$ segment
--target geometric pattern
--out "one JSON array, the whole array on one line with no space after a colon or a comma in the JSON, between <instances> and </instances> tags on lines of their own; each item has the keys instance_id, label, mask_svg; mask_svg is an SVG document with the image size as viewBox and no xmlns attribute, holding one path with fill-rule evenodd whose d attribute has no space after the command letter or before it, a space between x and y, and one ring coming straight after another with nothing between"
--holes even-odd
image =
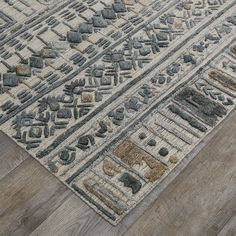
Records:
<instances>
[{"instance_id":1,"label":"geometric pattern","mask_svg":"<svg viewBox=\"0 0 236 236\"><path fill-rule=\"evenodd\" d=\"M0 5L0 129L26 150L79 196L91 207L114 226L119 222L164 179L168 176L201 141L235 109L236 95L236 1L224 0L194 0L190 1L146 0L91 0L46 0L14 1L6 0Z\"/></svg>"}]
</instances>

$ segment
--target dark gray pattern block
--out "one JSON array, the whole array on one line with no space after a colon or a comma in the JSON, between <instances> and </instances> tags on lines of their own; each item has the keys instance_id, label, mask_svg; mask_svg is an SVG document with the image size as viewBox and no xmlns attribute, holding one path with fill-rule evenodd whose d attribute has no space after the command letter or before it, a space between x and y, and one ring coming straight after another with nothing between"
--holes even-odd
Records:
<instances>
[{"instance_id":1,"label":"dark gray pattern block","mask_svg":"<svg viewBox=\"0 0 236 236\"><path fill-rule=\"evenodd\" d=\"M125 173L120 177L119 181L123 182L125 187L130 187L132 189L132 193L135 194L142 188L140 187L142 187L140 182L128 173Z\"/></svg>"},{"instance_id":2,"label":"dark gray pattern block","mask_svg":"<svg viewBox=\"0 0 236 236\"><path fill-rule=\"evenodd\" d=\"M222 105L215 102L206 97L200 93L199 93L193 89L189 88L186 88L174 98L175 100L190 110L194 114L198 117L202 119L205 123L211 126L213 126L216 124L217 120L218 117L222 117L227 114L227 112L226 108Z\"/></svg>"}]
</instances>

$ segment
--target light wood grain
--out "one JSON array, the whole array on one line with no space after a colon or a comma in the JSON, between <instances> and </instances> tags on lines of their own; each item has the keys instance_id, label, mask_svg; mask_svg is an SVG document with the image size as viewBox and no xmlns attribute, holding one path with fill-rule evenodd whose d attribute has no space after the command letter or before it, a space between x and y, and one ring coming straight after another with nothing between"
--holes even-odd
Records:
<instances>
[{"instance_id":1,"label":"light wood grain","mask_svg":"<svg viewBox=\"0 0 236 236\"><path fill-rule=\"evenodd\" d=\"M72 196L60 207L29 236L48 235L66 236L89 235L107 235L111 233L111 235L120 235L116 232L119 227L113 227L101 217L98 215L90 208L81 201L76 195Z\"/></svg>"},{"instance_id":2,"label":"light wood grain","mask_svg":"<svg viewBox=\"0 0 236 236\"><path fill-rule=\"evenodd\" d=\"M218 235L219 236L235 236L236 234L236 213L235 211L235 215L228 220L225 225L221 230Z\"/></svg>"},{"instance_id":3,"label":"light wood grain","mask_svg":"<svg viewBox=\"0 0 236 236\"><path fill-rule=\"evenodd\" d=\"M7 236L12 235L21 236L26 236L45 220L51 213L61 205L71 192L43 167L32 158L28 158L23 162L8 175L1 179L0 184L0 235Z\"/></svg>"},{"instance_id":4,"label":"light wood grain","mask_svg":"<svg viewBox=\"0 0 236 236\"><path fill-rule=\"evenodd\" d=\"M15 168L30 155L25 152L25 151L16 144L5 134L1 131L0 132L0 179L10 172Z\"/></svg>"}]
</instances>

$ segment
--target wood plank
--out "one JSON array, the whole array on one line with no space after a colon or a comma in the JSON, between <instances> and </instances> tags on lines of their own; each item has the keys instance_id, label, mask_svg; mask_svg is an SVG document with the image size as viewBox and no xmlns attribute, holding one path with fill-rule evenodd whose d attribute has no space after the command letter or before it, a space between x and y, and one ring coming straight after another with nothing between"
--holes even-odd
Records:
<instances>
[{"instance_id":1,"label":"wood plank","mask_svg":"<svg viewBox=\"0 0 236 236\"><path fill-rule=\"evenodd\" d=\"M23 161L28 157L29 157L29 154L27 153L15 143L5 134L1 131L0 132L0 145L1 149L0 160L1 165L0 166L0 179L1 179L19 165Z\"/></svg>"},{"instance_id":2,"label":"wood plank","mask_svg":"<svg viewBox=\"0 0 236 236\"><path fill-rule=\"evenodd\" d=\"M218 236L235 236L236 234L236 213L225 225L218 234Z\"/></svg>"},{"instance_id":3,"label":"wood plank","mask_svg":"<svg viewBox=\"0 0 236 236\"><path fill-rule=\"evenodd\" d=\"M47 220L42 223L30 236L51 235L63 236L80 235L86 236L87 235L97 235L95 236L104 235L119 235L119 227L113 227L101 217L97 214L79 198L75 194L66 200L65 203L60 207L51 215L49 216ZM123 232L125 227L122 227ZM126 227L125 231L128 229Z\"/></svg>"},{"instance_id":4,"label":"wood plank","mask_svg":"<svg viewBox=\"0 0 236 236\"><path fill-rule=\"evenodd\" d=\"M65 199L73 193L68 189L43 167L38 162L32 158L29 158L24 161L8 175L1 179L0 184L1 193L0 194L0 235L23 236L27 236L51 214L56 209L63 203Z\"/></svg>"},{"instance_id":5,"label":"wood plank","mask_svg":"<svg viewBox=\"0 0 236 236\"><path fill-rule=\"evenodd\" d=\"M215 211L215 215L212 215L210 219L209 218L209 223L203 227L202 231L205 232L209 235L215 235L220 233L234 217L236 212L236 199L235 195L231 198L225 195L225 198L227 198L224 204L219 208Z\"/></svg>"},{"instance_id":6,"label":"wood plank","mask_svg":"<svg viewBox=\"0 0 236 236\"><path fill-rule=\"evenodd\" d=\"M202 235L213 236L217 235L235 212L236 206L236 145L235 147L236 139L235 133L236 131L236 114L234 113L220 131L189 165L160 195L153 205L151 205L144 215L140 217L126 233L127 236L138 235L170 235L183 236L187 235L196 236Z\"/></svg>"}]
</instances>

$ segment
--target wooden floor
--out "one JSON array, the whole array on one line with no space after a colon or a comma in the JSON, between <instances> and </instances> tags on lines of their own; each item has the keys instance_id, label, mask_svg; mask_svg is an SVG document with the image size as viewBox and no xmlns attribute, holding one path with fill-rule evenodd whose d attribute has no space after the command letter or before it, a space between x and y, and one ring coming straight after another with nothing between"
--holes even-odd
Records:
<instances>
[{"instance_id":1,"label":"wooden floor","mask_svg":"<svg viewBox=\"0 0 236 236\"><path fill-rule=\"evenodd\" d=\"M0 156L0 236L78 236L88 236L92 235L111 236L115 235L138 236L196 236L231 236L236 235L236 111L226 121L218 133L177 178L166 188L140 217L135 222L124 220L115 228L100 217L36 161L4 135L0 134L1 149ZM137 211L130 214L136 214Z\"/></svg>"}]
</instances>

